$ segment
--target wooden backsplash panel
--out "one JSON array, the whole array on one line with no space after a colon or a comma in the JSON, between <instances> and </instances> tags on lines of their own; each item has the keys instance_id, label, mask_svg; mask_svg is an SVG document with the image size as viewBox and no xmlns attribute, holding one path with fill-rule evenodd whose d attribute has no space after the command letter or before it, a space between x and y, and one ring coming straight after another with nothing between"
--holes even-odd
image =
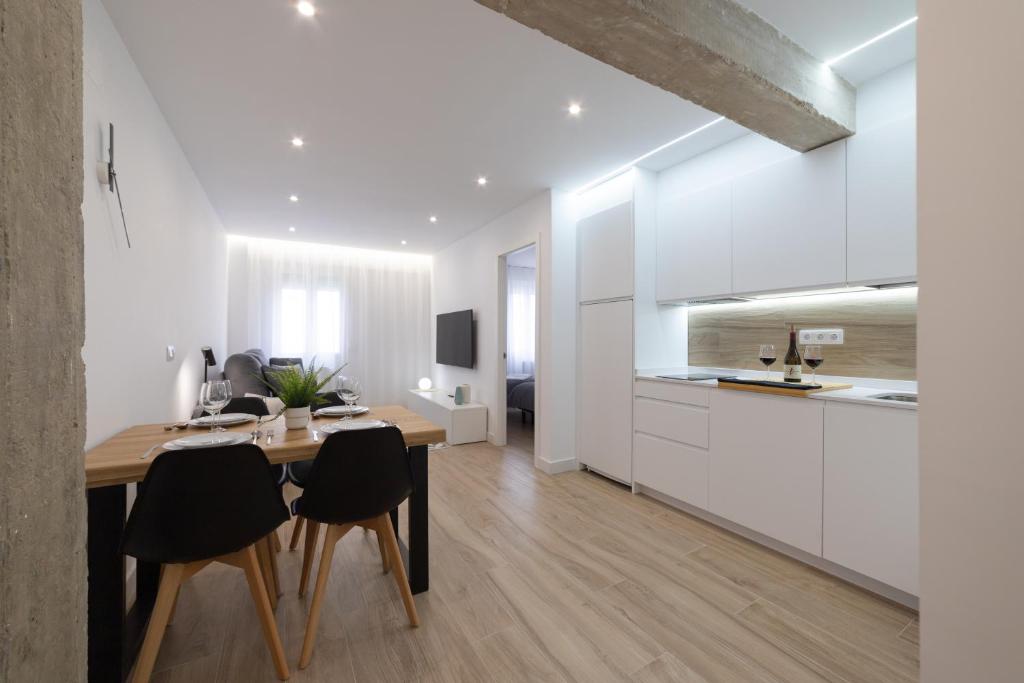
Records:
<instances>
[{"instance_id":1,"label":"wooden backsplash panel","mask_svg":"<svg viewBox=\"0 0 1024 683\"><path fill-rule=\"evenodd\" d=\"M764 369L757 357L760 344L774 343L779 359L772 367L773 372L781 372L783 358L787 350L789 324L795 324L798 328L844 328L845 344L823 346L824 362L819 372L830 375L909 380L916 379L917 288L871 292L810 296L691 308L688 314L689 365L698 366L749 369Z\"/></svg>"}]
</instances>

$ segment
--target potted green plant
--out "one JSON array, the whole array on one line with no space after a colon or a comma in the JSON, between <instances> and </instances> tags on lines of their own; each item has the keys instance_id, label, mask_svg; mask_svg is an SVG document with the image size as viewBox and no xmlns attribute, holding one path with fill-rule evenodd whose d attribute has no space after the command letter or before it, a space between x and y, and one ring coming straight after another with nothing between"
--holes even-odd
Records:
<instances>
[{"instance_id":1,"label":"potted green plant","mask_svg":"<svg viewBox=\"0 0 1024 683\"><path fill-rule=\"evenodd\" d=\"M323 373L324 366L317 366L314 358L306 370L302 370L298 365L267 372L268 377L259 378L266 386L272 390L285 406L286 429L303 429L307 427L311 414L311 406L325 402L318 394L346 365L343 365L329 374Z\"/></svg>"}]
</instances>

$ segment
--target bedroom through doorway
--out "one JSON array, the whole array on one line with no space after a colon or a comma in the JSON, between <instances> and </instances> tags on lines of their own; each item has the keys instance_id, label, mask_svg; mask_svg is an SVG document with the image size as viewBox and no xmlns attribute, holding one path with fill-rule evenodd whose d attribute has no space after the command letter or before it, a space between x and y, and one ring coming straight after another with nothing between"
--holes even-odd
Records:
<instances>
[{"instance_id":1,"label":"bedroom through doorway","mask_svg":"<svg viewBox=\"0 0 1024 683\"><path fill-rule=\"evenodd\" d=\"M506 283L505 312L506 316L505 333L506 409L506 430L507 444L532 456L534 452L534 435L536 398L535 383L536 353L536 327L537 249L534 243L505 255Z\"/></svg>"}]
</instances>

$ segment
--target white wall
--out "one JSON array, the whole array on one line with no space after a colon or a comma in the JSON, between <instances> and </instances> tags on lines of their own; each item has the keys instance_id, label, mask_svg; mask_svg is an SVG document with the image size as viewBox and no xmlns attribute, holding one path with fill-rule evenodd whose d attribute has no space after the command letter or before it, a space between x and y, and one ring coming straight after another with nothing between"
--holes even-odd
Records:
<instances>
[{"instance_id":1,"label":"white wall","mask_svg":"<svg viewBox=\"0 0 1024 683\"><path fill-rule=\"evenodd\" d=\"M559 193L545 191L467 236L435 255L431 291L432 315L473 308L476 324L476 367L472 369L433 364L433 380L438 387L450 391L457 384L471 385L473 400L488 406L488 439L503 444L506 415L499 409L505 400L504 364L499 347L499 327L504 325L499 306L500 277L499 256L531 243L538 244L538 301L539 331L537 381L537 413L535 455L539 467L550 470L553 462L572 461L574 452L575 282L575 233L567 198ZM435 323L432 319L432 348Z\"/></svg>"},{"instance_id":2,"label":"white wall","mask_svg":"<svg viewBox=\"0 0 1024 683\"><path fill-rule=\"evenodd\" d=\"M1010 683L1024 680L1024 591L1024 443L1020 427L1022 403L1018 385L1001 379L1000 367L1017 358L1024 331L1024 311L1020 297L1024 289L1024 196L1020 161L1024 154L1021 114L1024 109L1024 53L1020 48L1020 28L1024 23L1024 3L1013 1L978 4L952 0L920 0L918 28L918 98L921 115L918 124L918 258L920 278L918 360L920 396L922 680L926 683Z\"/></svg>"},{"instance_id":3,"label":"white wall","mask_svg":"<svg viewBox=\"0 0 1024 683\"><path fill-rule=\"evenodd\" d=\"M220 362L224 357L226 328L226 248L223 228L173 134L99 0L84 0L84 187L86 339L83 354L87 371L87 448L132 424L167 421L187 416L195 402L203 373L200 346L212 346ZM127 248L115 197L97 183L96 162L105 159L107 122L115 123L115 157L132 246ZM178 349L175 361L165 361L165 346L172 344Z\"/></svg>"}]
</instances>

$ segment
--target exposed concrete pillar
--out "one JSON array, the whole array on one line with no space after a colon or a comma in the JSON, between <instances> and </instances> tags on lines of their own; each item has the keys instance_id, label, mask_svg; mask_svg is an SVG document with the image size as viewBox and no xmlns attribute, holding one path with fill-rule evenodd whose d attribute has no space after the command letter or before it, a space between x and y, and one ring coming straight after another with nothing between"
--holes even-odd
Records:
<instances>
[{"instance_id":1,"label":"exposed concrete pillar","mask_svg":"<svg viewBox=\"0 0 1024 683\"><path fill-rule=\"evenodd\" d=\"M86 674L86 515L83 460L84 432L84 371L81 353L84 338L83 285L82 11L79 0L0 0L0 681L84 681Z\"/></svg>"},{"instance_id":2,"label":"exposed concrete pillar","mask_svg":"<svg viewBox=\"0 0 1024 683\"><path fill-rule=\"evenodd\" d=\"M603 62L704 107L791 148L806 151L853 134L855 127L855 88L761 18L730 0L475 0L482 4Z\"/></svg>"}]
</instances>

